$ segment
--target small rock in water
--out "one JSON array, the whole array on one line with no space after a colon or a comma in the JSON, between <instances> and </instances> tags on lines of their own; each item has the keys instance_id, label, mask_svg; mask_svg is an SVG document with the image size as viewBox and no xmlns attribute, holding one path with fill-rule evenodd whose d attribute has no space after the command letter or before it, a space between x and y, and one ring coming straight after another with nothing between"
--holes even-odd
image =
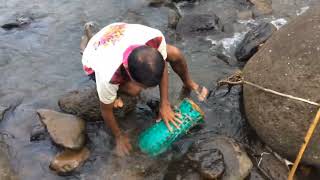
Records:
<instances>
[{"instance_id":1,"label":"small rock in water","mask_svg":"<svg viewBox=\"0 0 320 180\"><path fill-rule=\"evenodd\" d=\"M240 20L247 20L252 19L253 15L251 10L248 10L239 12L238 13L237 15Z\"/></svg>"},{"instance_id":2,"label":"small rock in water","mask_svg":"<svg viewBox=\"0 0 320 180\"><path fill-rule=\"evenodd\" d=\"M222 153L224 161L225 169L224 174L223 172L222 180L242 180L246 178L249 174L253 166L251 161L247 154L240 145L239 145L232 139L225 137L221 136L211 137L200 141L193 146L193 149L196 149L198 152L212 150L216 149ZM210 161L211 157L213 161L215 159L220 161L220 159L214 157L219 157L219 153L216 153L217 156L211 156L215 154L208 153L209 157L205 160L209 163L213 163ZM205 152L201 155L205 158ZM221 167L221 162L220 165Z\"/></svg>"},{"instance_id":3,"label":"small rock in water","mask_svg":"<svg viewBox=\"0 0 320 180\"><path fill-rule=\"evenodd\" d=\"M176 11L172 10L170 10L168 16L168 27L174 29L175 29L179 21L180 17L180 16Z\"/></svg>"},{"instance_id":4,"label":"small rock in water","mask_svg":"<svg viewBox=\"0 0 320 180\"><path fill-rule=\"evenodd\" d=\"M83 146L85 142L85 137L84 133L85 127L85 121L75 116L58 112L52 110L42 109L37 110L37 111L40 117L41 122L45 125L53 141L57 144L70 149L81 149Z\"/></svg>"},{"instance_id":5,"label":"small rock in water","mask_svg":"<svg viewBox=\"0 0 320 180\"><path fill-rule=\"evenodd\" d=\"M186 37L192 35L204 35L211 34L217 32L221 32L223 28L220 22L220 18L213 13L209 13L211 14L196 14L184 15L178 23L177 26L177 32L181 35Z\"/></svg>"},{"instance_id":6,"label":"small rock in water","mask_svg":"<svg viewBox=\"0 0 320 180\"><path fill-rule=\"evenodd\" d=\"M11 107L0 105L0 121L3 119L5 112Z\"/></svg>"},{"instance_id":7,"label":"small rock in water","mask_svg":"<svg viewBox=\"0 0 320 180\"><path fill-rule=\"evenodd\" d=\"M272 9L272 1L270 0L250 0L251 3L254 4L254 8L253 10L254 16L257 16L255 17L262 15L268 15L272 14L273 10Z\"/></svg>"},{"instance_id":8,"label":"small rock in water","mask_svg":"<svg viewBox=\"0 0 320 180\"><path fill-rule=\"evenodd\" d=\"M269 23L263 23L258 26L247 33L242 41L238 46L236 49L235 54L237 60L243 62L248 60L257 52L260 45L267 41L276 30L276 28L273 24Z\"/></svg>"},{"instance_id":9,"label":"small rock in water","mask_svg":"<svg viewBox=\"0 0 320 180\"><path fill-rule=\"evenodd\" d=\"M82 165L88 158L90 154L89 150L85 147L84 148L78 151L70 150L66 150L60 153L52 160L50 164L50 168L55 171L59 174L63 174L68 173L73 171Z\"/></svg>"},{"instance_id":10,"label":"small rock in water","mask_svg":"<svg viewBox=\"0 0 320 180\"><path fill-rule=\"evenodd\" d=\"M222 153L219 150L215 149L210 149L206 150L200 149L198 149L194 152L190 153L187 155L189 159L190 160L194 163L197 164L197 168L201 175L203 177L207 179L218 179L223 175L225 168L223 157Z\"/></svg>"},{"instance_id":11,"label":"small rock in water","mask_svg":"<svg viewBox=\"0 0 320 180\"><path fill-rule=\"evenodd\" d=\"M169 0L148 0L150 8L151 7L158 7L162 5L168 1Z\"/></svg>"},{"instance_id":12,"label":"small rock in water","mask_svg":"<svg viewBox=\"0 0 320 180\"><path fill-rule=\"evenodd\" d=\"M289 170L283 162L279 161L276 157L271 154L267 153L269 154L264 154L261 158L259 166L266 174L267 172L268 177L272 179L282 180L286 180L289 173Z\"/></svg>"},{"instance_id":13,"label":"small rock in water","mask_svg":"<svg viewBox=\"0 0 320 180\"><path fill-rule=\"evenodd\" d=\"M46 137L46 130L44 126L40 124L38 124L34 126L31 132L30 139L31 142L36 141L40 141L45 139Z\"/></svg>"},{"instance_id":14,"label":"small rock in water","mask_svg":"<svg viewBox=\"0 0 320 180\"><path fill-rule=\"evenodd\" d=\"M16 22L8 23L1 26L1 28L5 29L6 30L11 30L15 28L20 28L30 24L33 19L34 18L23 16L19 17L16 20Z\"/></svg>"},{"instance_id":15,"label":"small rock in water","mask_svg":"<svg viewBox=\"0 0 320 180\"><path fill-rule=\"evenodd\" d=\"M0 180L16 180L17 178L15 177L10 164L9 160L9 156L8 149L4 143L0 141Z\"/></svg>"}]
</instances>

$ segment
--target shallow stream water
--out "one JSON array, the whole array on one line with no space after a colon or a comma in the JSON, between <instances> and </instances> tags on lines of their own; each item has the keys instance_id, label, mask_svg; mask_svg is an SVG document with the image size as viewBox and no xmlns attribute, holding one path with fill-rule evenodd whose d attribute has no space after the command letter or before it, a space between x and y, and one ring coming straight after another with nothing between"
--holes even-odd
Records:
<instances>
[{"instance_id":1,"label":"shallow stream water","mask_svg":"<svg viewBox=\"0 0 320 180\"><path fill-rule=\"evenodd\" d=\"M148 6L148 2L141 0L75 0L71 1L63 0L0 0L0 25L7 23L14 22L17 17L24 16L32 18L32 22L24 27L7 31L0 28L0 105L11 106L0 123L0 134L9 148L11 164L19 179L27 180L44 179L48 180L71 179L162 179L172 154L168 153L157 159L151 159L136 150L131 156L121 159L114 156L112 151L113 147L112 138L106 133L103 123L88 123L87 132L89 141L88 146L91 151L91 155L88 161L76 172L68 176L58 176L48 168L50 161L59 150L51 142L49 138L45 140L36 142L30 142L30 133L34 126L40 122L36 114L36 109L43 108L59 110L57 103L60 96L71 90L86 84L89 80L82 71L81 58L79 51L79 45L84 23L88 21L95 21L102 27L110 23L118 21L141 23L160 29L166 34L167 41L181 48L188 60L189 69L194 80L211 89L215 88L216 81L229 75L240 67L233 56L234 49L250 28L260 21L270 21L282 18L288 21L302 11L310 2L306 0L294 1L275 1L274 6L275 11L272 16L248 21L239 21L233 18L236 11L247 8L247 4L242 4L234 0L213 0L206 9L195 7L187 3L178 3L177 7L183 15L197 11L213 10L223 21L228 28L227 32L198 37L189 37L175 38L167 27L170 8L165 6L154 8ZM210 97L202 107L206 114L206 123L196 136L213 136L219 134L229 136L240 142L246 142L249 128L241 111L241 88L232 88L228 95L223 97L226 89L219 90L216 96ZM136 112L124 119L124 128L133 134L133 143L136 136L141 130L140 126L150 122L152 114L145 105L140 105ZM170 69L170 95L172 102L176 102L182 84L177 76Z\"/></svg>"}]
</instances>

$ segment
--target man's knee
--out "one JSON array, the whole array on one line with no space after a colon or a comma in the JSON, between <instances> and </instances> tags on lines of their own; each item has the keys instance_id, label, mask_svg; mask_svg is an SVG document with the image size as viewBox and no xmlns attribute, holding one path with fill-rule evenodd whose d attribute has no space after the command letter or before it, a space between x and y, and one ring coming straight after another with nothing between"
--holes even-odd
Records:
<instances>
[{"instance_id":1,"label":"man's knee","mask_svg":"<svg viewBox=\"0 0 320 180\"><path fill-rule=\"evenodd\" d=\"M171 63L177 62L182 60L182 54L180 50L181 49L179 49L176 47L171 45L167 45L167 55L168 53L167 61Z\"/></svg>"}]
</instances>

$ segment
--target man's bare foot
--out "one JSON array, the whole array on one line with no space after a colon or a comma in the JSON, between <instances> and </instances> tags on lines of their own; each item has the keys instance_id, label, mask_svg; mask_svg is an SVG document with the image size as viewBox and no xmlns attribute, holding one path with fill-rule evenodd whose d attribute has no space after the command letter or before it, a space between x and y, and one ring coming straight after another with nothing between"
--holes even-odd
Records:
<instances>
[{"instance_id":1,"label":"man's bare foot","mask_svg":"<svg viewBox=\"0 0 320 180\"><path fill-rule=\"evenodd\" d=\"M209 93L208 89L205 87L204 86L200 86L200 85L192 81L193 82L188 83L188 85L184 85L181 91L180 97L181 99L190 95L190 94L193 90L197 95L198 100L201 102L205 101L205 100L207 97Z\"/></svg>"},{"instance_id":2,"label":"man's bare foot","mask_svg":"<svg viewBox=\"0 0 320 180\"><path fill-rule=\"evenodd\" d=\"M114 106L112 107L117 108L121 108L125 105L124 104L121 98L120 97L118 98L114 101Z\"/></svg>"}]
</instances>

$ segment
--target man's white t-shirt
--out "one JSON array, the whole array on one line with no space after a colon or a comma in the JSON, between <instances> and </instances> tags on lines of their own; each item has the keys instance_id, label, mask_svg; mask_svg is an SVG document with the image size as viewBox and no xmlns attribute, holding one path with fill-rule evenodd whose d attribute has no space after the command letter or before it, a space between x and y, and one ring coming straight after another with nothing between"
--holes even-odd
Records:
<instances>
[{"instance_id":1,"label":"man's white t-shirt","mask_svg":"<svg viewBox=\"0 0 320 180\"><path fill-rule=\"evenodd\" d=\"M136 47L144 45L147 45L157 49L162 55L165 60L167 58L166 43L163 34L158 30L153 28L138 24L114 23L105 27L92 37L88 43L83 53L82 60L83 68L87 75L95 73L97 90L100 101L106 104L112 103L116 98L120 83L110 81L113 79L117 79L117 72L120 66L127 63L128 57L131 51Z\"/></svg>"}]
</instances>

